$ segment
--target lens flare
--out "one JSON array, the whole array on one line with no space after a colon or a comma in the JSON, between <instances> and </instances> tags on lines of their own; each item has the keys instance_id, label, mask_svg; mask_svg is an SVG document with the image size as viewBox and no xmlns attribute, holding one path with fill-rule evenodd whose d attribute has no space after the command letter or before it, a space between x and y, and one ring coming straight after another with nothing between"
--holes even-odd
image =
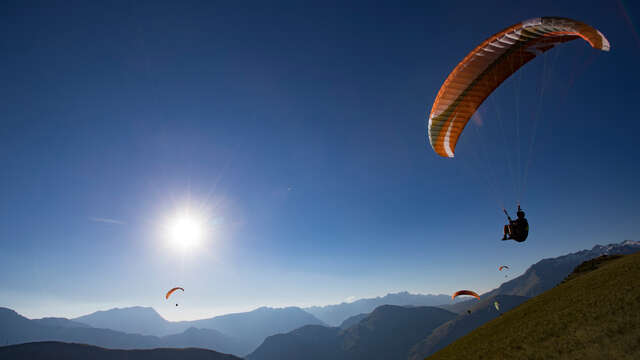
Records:
<instances>
[{"instance_id":1,"label":"lens flare","mask_svg":"<svg viewBox=\"0 0 640 360\"><path fill-rule=\"evenodd\" d=\"M169 240L173 246L173 247L182 251L187 251L196 247L203 242L204 234L204 224L198 217L188 213L184 213L177 216L170 221L168 225L168 232Z\"/></svg>"}]
</instances>

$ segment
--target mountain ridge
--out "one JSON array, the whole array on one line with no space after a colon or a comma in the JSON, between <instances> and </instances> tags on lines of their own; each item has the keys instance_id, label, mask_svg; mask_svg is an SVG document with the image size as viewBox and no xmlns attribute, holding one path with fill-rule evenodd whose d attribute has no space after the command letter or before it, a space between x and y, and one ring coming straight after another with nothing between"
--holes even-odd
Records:
<instances>
[{"instance_id":1,"label":"mountain ridge","mask_svg":"<svg viewBox=\"0 0 640 360\"><path fill-rule=\"evenodd\" d=\"M370 313L379 306L384 305L390 305L405 306L409 305L418 306L436 306L444 304L448 304L452 302L449 295L441 294L413 294L407 291L391 293L373 298L365 298L356 300L352 302L343 302L339 304L333 304L322 306L315 306L302 308L330 326L338 326L349 317L364 313Z\"/></svg>"},{"instance_id":2,"label":"mountain ridge","mask_svg":"<svg viewBox=\"0 0 640 360\"><path fill-rule=\"evenodd\" d=\"M241 358L228 354L219 353L211 350L190 348L178 349L159 348L142 350L134 350L108 349L91 345L71 343L47 341L45 342L33 342L0 347L0 357L4 360L20 360L24 359L35 360L50 360L55 359L76 360L83 360L87 359L98 360L114 360L118 359L137 360L168 360L172 359L193 360L242 360Z\"/></svg>"}]
</instances>

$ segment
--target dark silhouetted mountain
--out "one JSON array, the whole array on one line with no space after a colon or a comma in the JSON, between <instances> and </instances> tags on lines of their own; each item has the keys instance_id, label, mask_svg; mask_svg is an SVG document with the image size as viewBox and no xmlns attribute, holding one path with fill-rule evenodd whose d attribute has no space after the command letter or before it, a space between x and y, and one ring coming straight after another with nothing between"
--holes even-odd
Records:
<instances>
[{"instance_id":1,"label":"dark silhouetted mountain","mask_svg":"<svg viewBox=\"0 0 640 360\"><path fill-rule=\"evenodd\" d=\"M263 342L266 337L276 334L289 332L306 325L325 325L312 315L297 307L275 308L262 307L249 312L224 315L215 317L210 319L199 320L186 322L190 325L198 328L215 329L240 340L248 346L246 354L252 351Z\"/></svg>"},{"instance_id":2,"label":"dark silhouetted mountain","mask_svg":"<svg viewBox=\"0 0 640 360\"><path fill-rule=\"evenodd\" d=\"M250 360L287 360L291 359L320 360L344 360L346 355L341 348L341 344L340 329L336 327L329 327L317 325L308 325L285 334L279 334L268 337L254 352L246 358Z\"/></svg>"},{"instance_id":3,"label":"dark silhouetted mountain","mask_svg":"<svg viewBox=\"0 0 640 360\"><path fill-rule=\"evenodd\" d=\"M312 314L325 323L332 326L338 326L346 319L352 316L363 313L370 313L376 308L382 305L389 305L406 306L410 305L417 306L434 306L452 303L451 298L447 295L433 295L411 294L407 292L399 292L401 293L388 294L383 297L360 299L354 302L323 306L316 306L303 309Z\"/></svg>"},{"instance_id":4,"label":"dark silhouetted mountain","mask_svg":"<svg viewBox=\"0 0 640 360\"><path fill-rule=\"evenodd\" d=\"M86 324L96 328L103 328L128 333L160 336L182 332L188 328L188 326L180 326L166 320L159 315L153 308L145 307L129 307L127 308L116 308L104 311L99 311L73 319L74 321Z\"/></svg>"},{"instance_id":5,"label":"dark silhouetted mountain","mask_svg":"<svg viewBox=\"0 0 640 360\"><path fill-rule=\"evenodd\" d=\"M209 330L189 329L182 333L161 338L154 336L124 333L108 329L103 329L88 327L79 327L71 326L74 322L57 319L56 321L45 320L43 325L42 319L30 320L9 309L0 308L0 344L17 344L38 341L55 341L70 342L94 345L114 349L145 349L163 347L185 347L196 346L227 353L243 354L247 353L248 345L222 334L215 330ZM55 326L55 323L60 323L64 326Z\"/></svg>"},{"instance_id":6,"label":"dark silhouetted mountain","mask_svg":"<svg viewBox=\"0 0 640 360\"><path fill-rule=\"evenodd\" d=\"M640 242L628 240L617 244L610 244L605 246L597 245L589 250L585 250L554 258L544 259L529 267L524 274L509 281L504 283L498 288L481 295L482 299L500 295L513 295L529 297L534 297L550 289L559 284L572 272L575 267L588 260L604 255L612 255L616 254L620 255L631 254L640 251ZM450 305L440 306L453 312L463 313L471 306L473 306L475 300L470 300Z\"/></svg>"},{"instance_id":7,"label":"dark silhouetted mountain","mask_svg":"<svg viewBox=\"0 0 640 360\"><path fill-rule=\"evenodd\" d=\"M455 317L454 313L435 307L405 307L385 305L377 308L367 317L355 325L343 331L343 348L348 354L347 359L379 360L408 359L410 348L430 334L437 327Z\"/></svg>"},{"instance_id":8,"label":"dark silhouetted mountain","mask_svg":"<svg viewBox=\"0 0 640 360\"><path fill-rule=\"evenodd\" d=\"M169 349L165 348L146 350L112 350L94 346L82 344L55 342L34 342L22 344L0 347L0 358L4 360L21 360L25 359L34 360L84 360L88 359L95 360L171 360L175 359L188 360L242 360L239 358L231 355L219 353L214 351L202 349L189 348L183 349Z\"/></svg>"},{"instance_id":9,"label":"dark silhouetted mountain","mask_svg":"<svg viewBox=\"0 0 640 360\"><path fill-rule=\"evenodd\" d=\"M410 360L421 360L428 356L445 347L457 339L469 333L478 327L489 321L514 308L527 300L527 297L507 295L499 295L479 301L475 300L476 304L469 309L472 313L465 313L439 326L426 338L417 344L411 349ZM494 301L499 301L500 311L496 310L494 306Z\"/></svg>"},{"instance_id":10,"label":"dark silhouetted mountain","mask_svg":"<svg viewBox=\"0 0 640 360\"><path fill-rule=\"evenodd\" d=\"M436 307L406 307L386 305L377 308L370 314L356 324L344 330L337 327L307 326L285 334L281 334L268 337L261 346L247 357L251 360L263 360L326 359L341 360L378 359L383 360L406 359L412 346L427 336L437 327L445 322L455 318L456 314Z\"/></svg>"},{"instance_id":11,"label":"dark silhouetted mountain","mask_svg":"<svg viewBox=\"0 0 640 360\"><path fill-rule=\"evenodd\" d=\"M348 318L342 322L339 327L342 329L346 329L352 326L357 324L362 320L366 318L369 314L367 313L362 313L364 314L360 314L352 316Z\"/></svg>"},{"instance_id":12,"label":"dark silhouetted mountain","mask_svg":"<svg viewBox=\"0 0 640 360\"><path fill-rule=\"evenodd\" d=\"M41 325L57 327L74 327L79 328L85 327L83 328L91 327L89 325L64 318L50 317L47 317L39 319L33 319L32 321L37 323Z\"/></svg>"}]
</instances>

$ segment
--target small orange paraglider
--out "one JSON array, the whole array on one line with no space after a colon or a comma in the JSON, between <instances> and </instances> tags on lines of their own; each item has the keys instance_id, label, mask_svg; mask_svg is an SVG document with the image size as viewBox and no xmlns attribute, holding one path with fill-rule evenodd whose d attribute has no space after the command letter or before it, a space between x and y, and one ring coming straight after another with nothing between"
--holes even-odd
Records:
<instances>
[{"instance_id":1,"label":"small orange paraglider","mask_svg":"<svg viewBox=\"0 0 640 360\"><path fill-rule=\"evenodd\" d=\"M508 269L510 269L509 266L505 265L501 265L503 266L500 266L498 270L501 271L504 269L510 270ZM505 274L504 276L505 278L509 276Z\"/></svg>"},{"instance_id":2,"label":"small orange paraglider","mask_svg":"<svg viewBox=\"0 0 640 360\"><path fill-rule=\"evenodd\" d=\"M165 299L170 299L168 298L172 295L171 294L178 290L182 290L184 293L184 289L181 287L174 287L167 292L165 296ZM178 306L177 302L176 304L176 308Z\"/></svg>"}]
</instances>

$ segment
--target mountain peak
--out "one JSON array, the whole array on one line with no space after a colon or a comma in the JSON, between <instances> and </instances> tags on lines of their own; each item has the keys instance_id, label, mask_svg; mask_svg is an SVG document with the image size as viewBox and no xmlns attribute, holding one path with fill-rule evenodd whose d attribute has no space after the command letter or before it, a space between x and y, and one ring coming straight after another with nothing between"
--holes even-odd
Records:
<instances>
[{"instance_id":1,"label":"mountain peak","mask_svg":"<svg viewBox=\"0 0 640 360\"><path fill-rule=\"evenodd\" d=\"M20 316L17 312L11 309L4 307L0 307L0 315L5 315Z\"/></svg>"},{"instance_id":2,"label":"mountain peak","mask_svg":"<svg viewBox=\"0 0 640 360\"><path fill-rule=\"evenodd\" d=\"M137 306L129 306L131 307L126 307L118 308L118 307L107 310L105 311L125 311L146 312L151 313L158 314L155 310L155 309L151 307Z\"/></svg>"},{"instance_id":3,"label":"mountain peak","mask_svg":"<svg viewBox=\"0 0 640 360\"><path fill-rule=\"evenodd\" d=\"M626 240L625 241L618 243L612 243L605 245L596 245L590 250L593 251L605 251L618 248L627 246L636 247L640 246L640 241Z\"/></svg>"},{"instance_id":4,"label":"mountain peak","mask_svg":"<svg viewBox=\"0 0 640 360\"><path fill-rule=\"evenodd\" d=\"M129 314L127 315L135 314L149 316L156 316L161 318L161 316L155 309L151 307L135 306L129 307L123 307L121 308L117 307L106 310L100 310L93 313L76 318L77 319L82 318L96 314L118 314L116 313L125 314Z\"/></svg>"},{"instance_id":5,"label":"mountain peak","mask_svg":"<svg viewBox=\"0 0 640 360\"><path fill-rule=\"evenodd\" d=\"M283 311L298 310L302 310L302 309L296 306L275 307L264 306L262 306L252 311Z\"/></svg>"},{"instance_id":6,"label":"mountain peak","mask_svg":"<svg viewBox=\"0 0 640 360\"><path fill-rule=\"evenodd\" d=\"M104 328L111 329L128 333L136 333L144 335L166 334L170 324L151 307L133 306L134 307L114 308L107 310L99 311L72 319L74 321L80 322L95 328Z\"/></svg>"}]
</instances>

